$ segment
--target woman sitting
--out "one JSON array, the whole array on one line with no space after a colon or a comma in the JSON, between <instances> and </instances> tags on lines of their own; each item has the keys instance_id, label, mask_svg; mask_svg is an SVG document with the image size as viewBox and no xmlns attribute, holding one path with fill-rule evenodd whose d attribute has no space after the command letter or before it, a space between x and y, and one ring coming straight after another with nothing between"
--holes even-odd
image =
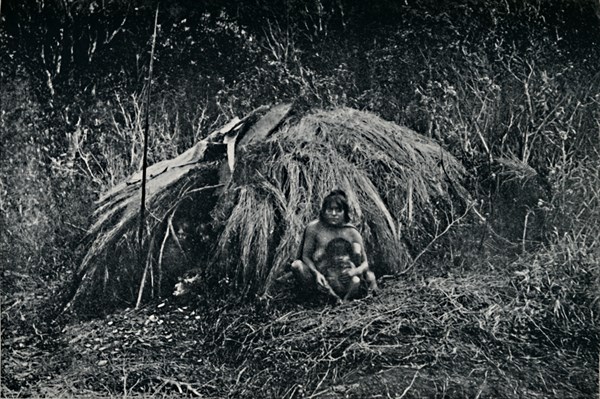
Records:
<instances>
[{"instance_id":1,"label":"woman sitting","mask_svg":"<svg viewBox=\"0 0 600 399\"><path fill-rule=\"evenodd\" d=\"M353 292L345 292L341 298L325 276L323 272L330 273L326 270L332 259L327 259L327 246L333 239L342 239L350 243L352 250L352 257L356 258L357 266L343 268L335 280L346 280L359 284L363 280L369 291L378 289L374 273L370 271L362 237L358 230L350 222L348 201L345 192L341 190L334 190L324 198L318 219L312 221L306 226L302 246L301 259L296 260L291 264L292 271L304 290L310 290L316 286L319 290L328 292L338 303L353 296L356 284L350 284L349 288Z\"/></svg>"}]
</instances>

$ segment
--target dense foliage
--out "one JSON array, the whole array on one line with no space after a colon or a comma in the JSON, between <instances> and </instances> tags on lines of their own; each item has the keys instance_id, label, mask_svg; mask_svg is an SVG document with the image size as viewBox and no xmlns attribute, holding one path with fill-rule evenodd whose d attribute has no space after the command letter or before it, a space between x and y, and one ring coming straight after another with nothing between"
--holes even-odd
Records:
<instances>
[{"instance_id":1,"label":"dense foliage","mask_svg":"<svg viewBox=\"0 0 600 399\"><path fill-rule=\"evenodd\" d=\"M159 29L151 110L151 163L180 152L234 115L242 115L260 105L301 98L310 106L346 105L367 110L436 138L469 165L482 166L481 157L505 157L517 159L558 185L574 159L596 156L598 112L598 10L593 1L515 2L477 6L464 2L403 4L381 1L367 7L351 2L280 2L259 1L240 5L235 2L170 3L159 8ZM2 177L6 204L3 216L12 222L8 241L3 239L3 250L9 250L16 269L32 263L45 263L57 256L50 248L77 242L86 226L90 200L141 166L141 137L148 59L155 3L114 1L100 3L93 1L42 2L4 2L2 17L3 142L9 157L3 162Z\"/></svg>"},{"instance_id":2,"label":"dense foliage","mask_svg":"<svg viewBox=\"0 0 600 399\"><path fill-rule=\"evenodd\" d=\"M373 1L330 0L300 1L163 1L158 8L159 27L152 85L147 80L156 2L115 0L4 0L0 16L0 190L3 350L19 351L19 341L48 351L48 340L58 331L47 316L65 290L60 290L82 258L94 202L99 195L141 167L143 122L146 111L150 114L150 163L177 155L236 115L242 116L258 106L292 100L307 107L347 106L369 111L435 139L465 165L473 178L468 183L480 217L461 221L444 237L424 237L431 245L412 249L415 257L427 250L411 278L464 274L467 280L478 274L503 275L516 296L498 320L523 335L518 344L541 338L539 349L584 351L568 361L583 364L597 354L600 259L600 72L600 6L594 0ZM3 385L22 390L19 381L36 382L43 376L34 372L17 373L3 355ZM582 384L581 397L591 393L590 382L575 381L565 392ZM312 389L325 377L315 374ZM152 101L146 105L144 98L150 88Z\"/></svg>"}]
</instances>

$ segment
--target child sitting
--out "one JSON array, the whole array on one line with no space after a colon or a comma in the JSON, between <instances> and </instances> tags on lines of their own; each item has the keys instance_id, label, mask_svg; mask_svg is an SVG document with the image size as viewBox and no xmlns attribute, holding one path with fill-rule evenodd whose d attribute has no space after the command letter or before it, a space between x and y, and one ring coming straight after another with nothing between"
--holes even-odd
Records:
<instances>
[{"instance_id":1,"label":"child sitting","mask_svg":"<svg viewBox=\"0 0 600 399\"><path fill-rule=\"evenodd\" d=\"M326 247L324 257L320 265L320 270L324 275L335 296L342 302L357 296L361 282L361 274L356 266L355 261L360 261L361 255L359 247L355 246L343 238L338 237L330 241Z\"/></svg>"}]
</instances>

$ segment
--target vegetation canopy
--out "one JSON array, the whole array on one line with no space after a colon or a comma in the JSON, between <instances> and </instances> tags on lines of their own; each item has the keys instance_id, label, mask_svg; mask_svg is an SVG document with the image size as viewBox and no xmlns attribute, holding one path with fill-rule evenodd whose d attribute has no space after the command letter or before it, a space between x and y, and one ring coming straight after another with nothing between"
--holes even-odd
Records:
<instances>
[{"instance_id":1,"label":"vegetation canopy","mask_svg":"<svg viewBox=\"0 0 600 399\"><path fill-rule=\"evenodd\" d=\"M92 243L79 269L81 282L70 305L84 297L94 301L99 298L132 301L172 292L173 277L184 272L176 262L181 257L194 258L194 263L183 267L201 267L206 281L217 281L224 292L241 292L245 295L268 291L278 275L296 255L305 225L318 214L322 198L333 188L345 189L349 198L352 220L364 234L375 271L379 274L400 273L410 264L411 255L405 241L412 237L404 232L433 229L429 221L445 216L440 222L448 224L457 209L461 210L468 200L461 182L466 172L455 158L432 141L406 128L384 120L371 113L345 108L304 112L294 110L291 105L283 104L270 108L264 107L241 119L235 119L177 157L154 164L148 169L147 202L151 216L146 223L143 251L146 255L144 266L135 261L135 230L139 222L140 172L135 174L103 195L99 201L91 233ZM189 231L178 231L174 226L185 222ZM193 238L195 250L181 244ZM168 246L175 246L177 253L166 254ZM199 259L186 251L198 251L202 253ZM207 233L199 237L200 227ZM137 293L131 290L132 286L139 287ZM423 243L409 243L413 247Z\"/></svg>"}]
</instances>

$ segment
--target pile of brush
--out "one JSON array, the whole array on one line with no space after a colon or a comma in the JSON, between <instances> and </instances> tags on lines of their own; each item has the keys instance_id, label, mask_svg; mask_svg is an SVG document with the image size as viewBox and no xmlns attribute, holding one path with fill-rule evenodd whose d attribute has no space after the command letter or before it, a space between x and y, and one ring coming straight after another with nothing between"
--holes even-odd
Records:
<instances>
[{"instance_id":1,"label":"pile of brush","mask_svg":"<svg viewBox=\"0 0 600 399\"><path fill-rule=\"evenodd\" d=\"M384 278L380 295L334 307L306 304L299 306L292 300L278 297L266 308L259 303L243 303L211 298L189 307L171 299L136 310L118 311L104 318L70 325L64 329L67 354L72 357L58 379L40 381L41 386L53 385L57 397L79 392L88 396L134 394L169 398L183 396L237 398L350 398L383 397L423 398L446 397L540 398L544 397L573 398L593 397L597 389L594 370L597 365L598 331L589 314L590 301L563 302L564 314L553 312L549 291L527 290L538 284L533 270L528 273L509 271L524 266L519 262L498 270L484 269L477 273L425 279ZM554 269L543 278L554 278Z\"/></svg>"},{"instance_id":2,"label":"pile of brush","mask_svg":"<svg viewBox=\"0 0 600 399\"><path fill-rule=\"evenodd\" d=\"M373 268L378 275L402 273L411 262L416 248L425 249L427 242L417 242L420 237L432 237L431 231L441 231L468 207L468 195L461 184L465 173L461 164L432 140L369 113L346 108L300 112L289 104L258 109L242 119L235 119L174 159L163 161L148 167L146 184L148 217L145 223L141 251L135 240L139 226L141 171L104 194L100 200L90 235L91 243L79 270L76 288L69 304L106 302L130 304L172 293L174 278L192 268L201 269L205 281L222 292L251 295L268 291L279 273L283 271L296 254L304 226L317 215L322 198L333 188L341 188L348 194L353 221L363 233Z\"/></svg>"}]
</instances>

